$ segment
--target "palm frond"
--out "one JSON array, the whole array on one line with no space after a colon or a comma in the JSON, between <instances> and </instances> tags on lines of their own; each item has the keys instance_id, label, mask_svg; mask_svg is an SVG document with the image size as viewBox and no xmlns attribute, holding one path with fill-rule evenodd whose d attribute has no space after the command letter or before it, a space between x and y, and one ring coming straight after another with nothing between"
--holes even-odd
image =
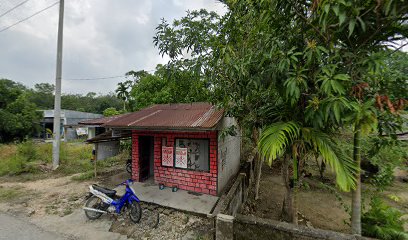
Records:
<instances>
[{"instance_id":1,"label":"palm frond","mask_svg":"<svg viewBox=\"0 0 408 240\"><path fill-rule=\"evenodd\" d=\"M300 131L300 127L297 123L293 122L279 122L271 124L262 131L260 139L258 145L259 150L261 154L265 159L270 166L273 160L280 156L284 153L286 147L290 145L299 135Z\"/></svg>"},{"instance_id":2,"label":"palm frond","mask_svg":"<svg viewBox=\"0 0 408 240\"><path fill-rule=\"evenodd\" d=\"M336 174L336 181L338 186L344 191L348 191L355 188L356 184L356 180L355 175L358 169L353 160L346 154L341 151L335 142L326 134L322 132L312 128L302 128L302 136L305 142L311 145L316 152L322 156L323 160Z\"/></svg>"}]
</instances>

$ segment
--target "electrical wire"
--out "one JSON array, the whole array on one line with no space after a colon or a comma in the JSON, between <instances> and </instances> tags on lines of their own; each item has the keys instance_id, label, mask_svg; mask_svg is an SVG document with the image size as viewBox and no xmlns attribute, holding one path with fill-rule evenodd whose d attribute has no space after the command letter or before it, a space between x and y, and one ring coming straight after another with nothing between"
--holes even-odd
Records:
<instances>
[{"instance_id":1,"label":"electrical wire","mask_svg":"<svg viewBox=\"0 0 408 240\"><path fill-rule=\"evenodd\" d=\"M91 78L64 78L61 80L72 81L83 81L100 80L110 79L119 78L125 78L128 76L124 75L116 75L114 76L99 77ZM157 70L155 70L143 70L146 72L153 72Z\"/></svg>"},{"instance_id":2,"label":"electrical wire","mask_svg":"<svg viewBox=\"0 0 408 240\"><path fill-rule=\"evenodd\" d=\"M112 76L104 77L88 78L69 78L67 79L63 78L63 80L70 81L82 81L95 80L99 80L110 79L126 77L125 75L119 75L117 76Z\"/></svg>"},{"instance_id":3,"label":"electrical wire","mask_svg":"<svg viewBox=\"0 0 408 240\"><path fill-rule=\"evenodd\" d=\"M12 8L0 15L0 18L4 16L17 8L28 2L30 0L26 0L18 4Z\"/></svg>"},{"instance_id":4,"label":"electrical wire","mask_svg":"<svg viewBox=\"0 0 408 240\"><path fill-rule=\"evenodd\" d=\"M41 13L58 4L60 2L58 1L45 8L31 15L30 16L23 19L11 25L0 30L0 33L5 31L31 18Z\"/></svg>"}]
</instances>

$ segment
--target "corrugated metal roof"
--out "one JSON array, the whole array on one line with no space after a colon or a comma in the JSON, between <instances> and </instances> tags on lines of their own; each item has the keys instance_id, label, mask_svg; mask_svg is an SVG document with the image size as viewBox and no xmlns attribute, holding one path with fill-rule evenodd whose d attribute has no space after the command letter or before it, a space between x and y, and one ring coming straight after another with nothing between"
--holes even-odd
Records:
<instances>
[{"instance_id":1,"label":"corrugated metal roof","mask_svg":"<svg viewBox=\"0 0 408 240\"><path fill-rule=\"evenodd\" d=\"M104 127L117 127L139 129L161 129L165 128L170 129L180 129L193 128L209 129L214 128L221 119L224 112L222 109L218 109L209 103L189 103L187 104L160 104L149 107L136 112L121 116L103 124Z\"/></svg>"},{"instance_id":2,"label":"corrugated metal roof","mask_svg":"<svg viewBox=\"0 0 408 240\"><path fill-rule=\"evenodd\" d=\"M131 136L131 131L125 132L123 133L119 136L113 136L112 134L112 130L105 132L96 136L93 138L86 140L86 142L91 143L103 142L108 141L113 141L123 139L132 137Z\"/></svg>"},{"instance_id":3,"label":"corrugated metal roof","mask_svg":"<svg viewBox=\"0 0 408 240\"><path fill-rule=\"evenodd\" d=\"M100 125L108 123L111 121L123 116L131 114L132 113L125 113L127 114L122 114L113 116L100 118L92 119L84 121L80 121L79 124L82 125Z\"/></svg>"}]
</instances>

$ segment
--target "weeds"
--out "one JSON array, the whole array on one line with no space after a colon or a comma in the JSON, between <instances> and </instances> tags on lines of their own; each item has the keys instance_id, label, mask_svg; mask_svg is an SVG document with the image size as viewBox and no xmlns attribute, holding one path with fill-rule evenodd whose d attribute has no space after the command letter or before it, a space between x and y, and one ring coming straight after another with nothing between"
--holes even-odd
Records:
<instances>
[{"instance_id":1,"label":"weeds","mask_svg":"<svg viewBox=\"0 0 408 240\"><path fill-rule=\"evenodd\" d=\"M31 141L27 141L22 143L16 144L0 145L0 176L7 175L20 175L24 173L24 175L41 175L37 173L50 172L52 161L52 143L35 143ZM90 161L92 154L92 145L86 144L79 142L67 143L63 142L61 145L60 156L60 166L57 170L52 172L52 174L67 175L78 173L82 173L81 175L77 176L75 180L86 180L92 178L94 167L93 163ZM104 168L111 167L118 164L122 159L127 159L128 152L117 155L119 156L96 162L98 171Z\"/></svg>"},{"instance_id":2,"label":"weeds","mask_svg":"<svg viewBox=\"0 0 408 240\"><path fill-rule=\"evenodd\" d=\"M78 175L72 176L71 179L77 181L83 181L88 180L93 178L95 174L94 175L94 171L90 170L92 171L89 171L82 173Z\"/></svg>"},{"instance_id":3,"label":"weeds","mask_svg":"<svg viewBox=\"0 0 408 240\"><path fill-rule=\"evenodd\" d=\"M15 188L17 187L11 188L5 188L1 186L0 187L0 201L8 202L10 200L15 199L21 196L23 193L21 190L21 188Z\"/></svg>"},{"instance_id":4,"label":"weeds","mask_svg":"<svg viewBox=\"0 0 408 240\"><path fill-rule=\"evenodd\" d=\"M370 210L364 213L362 217L362 228L364 236L373 237L386 240L397 240L399 239L404 240L408 239L408 234L404 233L403 225L405 221L401 220L402 214L398 210L387 205L378 197L372 197L370 204Z\"/></svg>"}]
</instances>

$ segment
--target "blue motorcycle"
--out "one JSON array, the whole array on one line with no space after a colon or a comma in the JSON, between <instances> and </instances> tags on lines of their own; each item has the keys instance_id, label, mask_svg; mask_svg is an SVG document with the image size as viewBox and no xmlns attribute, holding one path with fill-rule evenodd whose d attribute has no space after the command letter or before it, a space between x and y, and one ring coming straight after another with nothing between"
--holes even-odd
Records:
<instances>
[{"instance_id":1,"label":"blue motorcycle","mask_svg":"<svg viewBox=\"0 0 408 240\"><path fill-rule=\"evenodd\" d=\"M136 195L131 185L133 182L130 178L117 186L123 185L126 186L126 190L125 194L121 197L117 196L115 190L113 190L99 186L95 184L89 186L90 192L87 197L87 201L84 208L83 208L88 219L93 220L98 219L101 215L105 213L112 214L121 214L123 208L126 208L129 212L130 219L135 223L137 223L140 221L142 212L140 205L140 201Z\"/></svg>"}]
</instances>

